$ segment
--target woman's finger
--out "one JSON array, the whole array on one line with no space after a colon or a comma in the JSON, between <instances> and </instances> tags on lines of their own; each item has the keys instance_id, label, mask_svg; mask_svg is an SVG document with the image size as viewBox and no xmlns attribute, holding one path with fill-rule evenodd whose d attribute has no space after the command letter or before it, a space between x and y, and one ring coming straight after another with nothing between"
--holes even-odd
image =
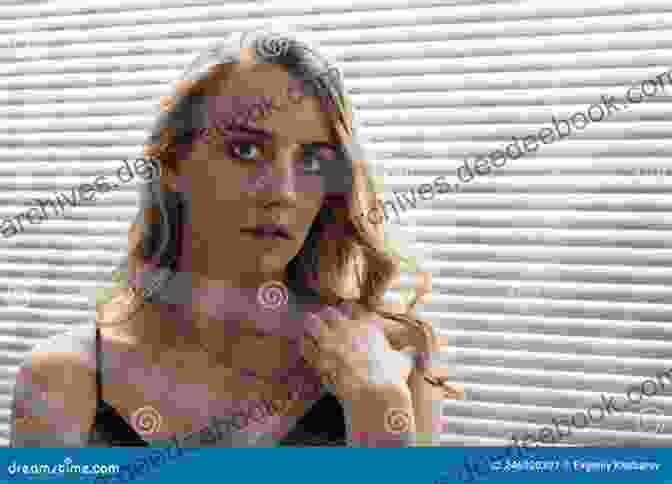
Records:
<instances>
[{"instance_id":1,"label":"woman's finger","mask_svg":"<svg viewBox=\"0 0 672 484\"><path fill-rule=\"evenodd\" d=\"M304 323L304 352L307 351L312 360L310 363L317 368L318 366L326 368L332 366L329 362L326 362L324 349L328 344L331 330L323 319L312 313L307 313ZM305 348L305 342L308 342L308 348Z\"/></svg>"},{"instance_id":2,"label":"woman's finger","mask_svg":"<svg viewBox=\"0 0 672 484\"><path fill-rule=\"evenodd\" d=\"M305 333L301 341L301 347L300 349L301 355L310 365L314 367L319 355L319 346L315 338Z\"/></svg>"},{"instance_id":3,"label":"woman's finger","mask_svg":"<svg viewBox=\"0 0 672 484\"><path fill-rule=\"evenodd\" d=\"M329 328L325 321L315 314L308 312L305 317L304 322L304 333L314 340L319 345L326 335L327 335Z\"/></svg>"},{"instance_id":4,"label":"woman's finger","mask_svg":"<svg viewBox=\"0 0 672 484\"><path fill-rule=\"evenodd\" d=\"M302 348L303 356L309 366L310 366L317 371L324 383L329 383L333 384L333 375L336 368L335 360L326 357L319 345L309 336L304 337L304 343Z\"/></svg>"},{"instance_id":5,"label":"woman's finger","mask_svg":"<svg viewBox=\"0 0 672 484\"><path fill-rule=\"evenodd\" d=\"M318 316L329 329L336 329L340 327L340 323L350 320L346 316L332 306L327 306L318 312Z\"/></svg>"}]
</instances>

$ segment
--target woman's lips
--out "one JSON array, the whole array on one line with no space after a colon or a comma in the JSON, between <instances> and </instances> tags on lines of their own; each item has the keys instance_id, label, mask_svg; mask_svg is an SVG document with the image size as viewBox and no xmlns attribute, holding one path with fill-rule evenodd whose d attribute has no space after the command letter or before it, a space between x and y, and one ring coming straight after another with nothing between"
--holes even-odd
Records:
<instances>
[{"instance_id":1,"label":"woman's lips","mask_svg":"<svg viewBox=\"0 0 672 484\"><path fill-rule=\"evenodd\" d=\"M282 235L278 234L264 232L246 231L242 231L249 235L253 238L259 240L270 241L274 241L289 240L288 238Z\"/></svg>"},{"instance_id":2,"label":"woman's lips","mask_svg":"<svg viewBox=\"0 0 672 484\"><path fill-rule=\"evenodd\" d=\"M251 235L253 238L261 240L291 240L288 230L285 227L277 225L260 225L253 228L240 230L242 232Z\"/></svg>"}]
</instances>

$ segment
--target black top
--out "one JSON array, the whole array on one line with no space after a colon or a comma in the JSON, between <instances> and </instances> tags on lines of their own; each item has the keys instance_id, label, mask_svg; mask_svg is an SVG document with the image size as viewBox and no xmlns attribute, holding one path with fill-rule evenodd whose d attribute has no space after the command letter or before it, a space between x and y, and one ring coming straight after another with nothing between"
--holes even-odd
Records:
<instances>
[{"instance_id":1,"label":"black top","mask_svg":"<svg viewBox=\"0 0 672 484\"><path fill-rule=\"evenodd\" d=\"M347 446L345 418L343 407L336 397L330 394L326 394L316 402L304 416L299 419L296 425L277 445L282 446ZM102 399L101 351L100 330L96 328L95 344L96 352L96 388L97 400L95 418L90 434L89 443L95 446L149 446L148 442L143 439L110 404Z\"/></svg>"}]
</instances>

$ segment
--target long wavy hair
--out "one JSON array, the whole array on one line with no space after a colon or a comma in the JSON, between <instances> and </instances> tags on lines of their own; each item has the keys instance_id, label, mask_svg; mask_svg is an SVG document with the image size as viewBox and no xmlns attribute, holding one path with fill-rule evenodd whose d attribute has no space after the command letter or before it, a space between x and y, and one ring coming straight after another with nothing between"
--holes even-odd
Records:
<instances>
[{"instance_id":1,"label":"long wavy hair","mask_svg":"<svg viewBox=\"0 0 672 484\"><path fill-rule=\"evenodd\" d=\"M287 279L291 293L300 299L326 304L348 301L356 303L365 310L399 322L424 354L431 355L440 349L431 324L410 314L389 310L383 302L383 295L393 281L398 280L401 266L409 261L389 250L382 224L373 224L368 217L358 216L383 203L376 191L374 178L370 172L350 98L346 93L340 68L319 53L314 43L301 38L298 32L283 28L280 35L277 28L233 33L204 51L188 66L175 86L175 93L161 99L161 111L144 146L144 157L157 165L160 174L165 167L176 171L178 160L185 159L206 123L207 113L203 103L216 92L216 86L229 75L235 64L242 62L273 63L285 66L292 78L304 83L304 91L318 95L322 109L328 116L341 145L342 161L327 179L325 200L301 250L287 265ZM163 177L139 186L140 210L129 230L128 257L113 275L116 287L106 290L96 305L97 324L116 324L128 321L148 302L167 301L161 294L166 284L176 273L176 263L181 251L180 225L184 223L188 204L183 195L168 188ZM442 387L446 398L464 399L463 389L448 383L428 365L423 376L431 384ZM400 350L404 343L390 338L391 345ZM134 282L140 273L141 283Z\"/></svg>"}]
</instances>

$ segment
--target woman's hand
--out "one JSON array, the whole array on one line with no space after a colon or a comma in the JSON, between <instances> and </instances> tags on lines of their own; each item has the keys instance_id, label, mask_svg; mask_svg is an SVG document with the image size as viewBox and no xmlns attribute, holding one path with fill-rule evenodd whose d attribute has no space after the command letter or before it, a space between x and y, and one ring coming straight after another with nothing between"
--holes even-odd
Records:
<instances>
[{"instance_id":1,"label":"woman's hand","mask_svg":"<svg viewBox=\"0 0 672 484\"><path fill-rule=\"evenodd\" d=\"M415 352L393 350L384 332L384 321L379 318L349 319L332 307L327 307L316 314L309 313L306 322L306 337L304 341L303 354L309 364L319 372L324 382L332 384L337 396L344 401L353 401L363 393L379 392L383 395L395 390L402 394L409 394L407 382L414 363Z\"/></svg>"},{"instance_id":2,"label":"woman's hand","mask_svg":"<svg viewBox=\"0 0 672 484\"><path fill-rule=\"evenodd\" d=\"M414 400L409 383L415 360L416 351L397 351L392 348L385 333L385 320L376 317L355 319L350 319L329 306L316 315L309 315L306 322L306 336L303 349L304 357L320 374L324 383L332 384L336 396L344 406L347 417L350 422L348 436L350 446L407 446L412 444L416 430Z\"/></svg>"}]
</instances>

